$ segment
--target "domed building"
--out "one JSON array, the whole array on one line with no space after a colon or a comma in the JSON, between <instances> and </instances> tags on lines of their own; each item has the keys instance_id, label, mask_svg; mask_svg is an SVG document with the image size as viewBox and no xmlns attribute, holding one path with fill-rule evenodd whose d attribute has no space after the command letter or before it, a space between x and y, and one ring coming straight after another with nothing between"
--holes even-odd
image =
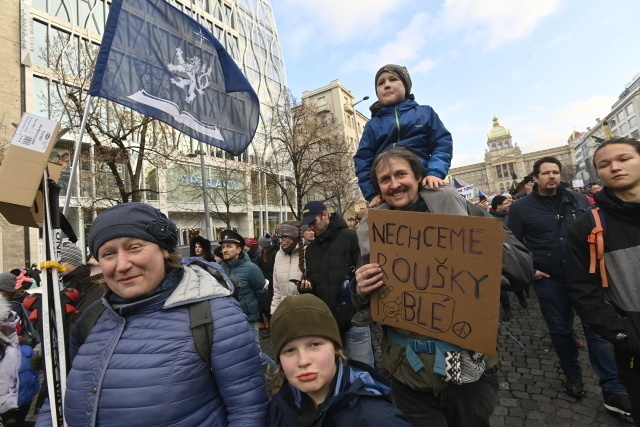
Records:
<instances>
[{"instance_id":1,"label":"domed building","mask_svg":"<svg viewBox=\"0 0 640 427\"><path fill-rule=\"evenodd\" d=\"M485 162L451 169L448 179L451 183L455 179L461 182L474 186L474 194L477 195L479 190L488 195L497 194L512 191L526 176L532 172L533 164L540 158L547 156L554 156L563 163L563 180L571 179L575 168L575 160L572 155L574 147L578 139L574 136L575 132L571 134L566 144L558 147L522 154L520 147L512 142L512 136L508 128L500 124L498 118L493 116L493 125L487 135L485 158Z\"/></svg>"}]
</instances>

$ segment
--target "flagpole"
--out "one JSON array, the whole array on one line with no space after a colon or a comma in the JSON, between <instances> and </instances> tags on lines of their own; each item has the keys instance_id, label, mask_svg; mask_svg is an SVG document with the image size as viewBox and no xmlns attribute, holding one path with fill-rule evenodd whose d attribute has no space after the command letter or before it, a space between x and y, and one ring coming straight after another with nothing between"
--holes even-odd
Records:
<instances>
[{"instance_id":1,"label":"flagpole","mask_svg":"<svg viewBox=\"0 0 640 427\"><path fill-rule=\"evenodd\" d=\"M73 188L74 179L75 177L80 154L82 141L90 107L93 97L88 94L82 120L75 147L74 155L65 197L65 202L63 210L63 215L67 215Z\"/></svg>"}]
</instances>

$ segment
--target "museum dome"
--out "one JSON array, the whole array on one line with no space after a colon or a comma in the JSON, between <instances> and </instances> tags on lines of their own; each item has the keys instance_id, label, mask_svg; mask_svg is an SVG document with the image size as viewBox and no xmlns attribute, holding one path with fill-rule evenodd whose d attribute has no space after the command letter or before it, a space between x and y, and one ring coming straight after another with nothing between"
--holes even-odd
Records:
<instances>
[{"instance_id":1,"label":"museum dome","mask_svg":"<svg viewBox=\"0 0 640 427\"><path fill-rule=\"evenodd\" d=\"M490 140L507 136L510 136L510 133L508 129L503 126L500 125L496 116L494 116L493 119L493 126L488 135L488 139Z\"/></svg>"}]
</instances>

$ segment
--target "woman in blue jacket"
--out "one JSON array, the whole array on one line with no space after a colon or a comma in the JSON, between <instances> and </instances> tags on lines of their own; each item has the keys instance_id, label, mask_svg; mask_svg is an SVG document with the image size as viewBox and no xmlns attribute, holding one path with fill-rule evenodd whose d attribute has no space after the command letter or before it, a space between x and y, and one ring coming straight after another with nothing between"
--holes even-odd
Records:
<instances>
[{"instance_id":1,"label":"woman in blue jacket","mask_svg":"<svg viewBox=\"0 0 640 427\"><path fill-rule=\"evenodd\" d=\"M68 426L264 426L267 407L267 397L257 348L245 316L232 296L232 285L213 265L201 260L187 260L187 265L181 266L173 258L178 238L176 225L157 209L143 203L126 203L109 208L94 220L88 238L91 252L100 265L108 289L100 302L105 308L86 337L82 337L81 326L88 316L81 317L70 338L71 370L68 377L64 406L65 419ZM207 301L211 311L213 328L209 362L199 354L191 327L189 305L200 301ZM48 404L41 412L37 425L51 425Z\"/></svg>"},{"instance_id":2,"label":"woman in blue jacket","mask_svg":"<svg viewBox=\"0 0 640 427\"><path fill-rule=\"evenodd\" d=\"M358 425L376 427L388 426L399 427L411 426L405 415L393 405L388 381L367 364L346 359L342 353L340 332L332 312L324 302L310 293L285 297L272 316L270 329L280 374L275 383L285 382L271 402L269 413L269 425L281 427L292 426L354 426Z\"/></svg>"}]
</instances>

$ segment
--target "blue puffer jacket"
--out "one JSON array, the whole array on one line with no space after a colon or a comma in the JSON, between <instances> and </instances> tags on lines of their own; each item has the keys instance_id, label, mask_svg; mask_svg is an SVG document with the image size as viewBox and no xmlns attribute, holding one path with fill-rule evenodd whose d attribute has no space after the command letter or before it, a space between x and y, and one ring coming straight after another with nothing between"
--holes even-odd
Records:
<instances>
[{"instance_id":1,"label":"blue puffer jacket","mask_svg":"<svg viewBox=\"0 0 640 427\"><path fill-rule=\"evenodd\" d=\"M260 312L256 292L261 292L265 284L265 279L263 274L259 267L251 261L246 251L243 251L240 258L236 259L230 264L225 261L221 266L228 277L236 277L238 284L238 291L237 298L243 311L247 316L249 322L256 322L260 320Z\"/></svg>"},{"instance_id":2,"label":"blue puffer jacket","mask_svg":"<svg viewBox=\"0 0 640 427\"><path fill-rule=\"evenodd\" d=\"M114 309L104 297L99 303L108 305L84 343L78 348L79 329L75 328L70 338L71 371L68 377L65 401L65 418L69 427L80 426L260 426L264 425L268 403L257 346L245 316L231 295L231 290L212 276L212 267L203 261L196 261L185 267L180 282L176 287L138 302L122 305ZM207 365L197 352L190 326L188 303L200 300L209 300L213 321L213 338L211 352L211 367ZM38 419L37 426L52 425L47 404Z\"/></svg>"},{"instance_id":3,"label":"blue puffer jacket","mask_svg":"<svg viewBox=\"0 0 640 427\"><path fill-rule=\"evenodd\" d=\"M19 376L19 385L18 406L22 407L26 405L30 405L33 398L38 392L40 388L39 377L39 373L31 368L31 359L34 354L34 349L26 345L20 345L21 357L21 362Z\"/></svg>"},{"instance_id":4,"label":"blue puffer jacket","mask_svg":"<svg viewBox=\"0 0 640 427\"><path fill-rule=\"evenodd\" d=\"M359 185L365 199L369 201L376 196L370 174L371 167L377 154L394 144L400 145L408 148L415 152L421 160L425 168L426 175L431 175L441 178L445 178L449 171L452 157L452 137L436 113L430 106L420 105L412 99L408 99L399 104L382 108L374 114L372 118L365 126L359 146L354 158L356 173Z\"/></svg>"},{"instance_id":5,"label":"blue puffer jacket","mask_svg":"<svg viewBox=\"0 0 640 427\"><path fill-rule=\"evenodd\" d=\"M568 230L579 216L585 213L588 206L586 197L578 193L561 188L559 195L562 199L559 212L557 214L551 197L542 196L535 190L512 205L510 209L508 226L515 236L532 252L534 268L556 278L564 280L565 276L566 243Z\"/></svg>"},{"instance_id":6,"label":"blue puffer jacket","mask_svg":"<svg viewBox=\"0 0 640 427\"><path fill-rule=\"evenodd\" d=\"M392 404L391 389L388 380L383 377L373 368L366 364L350 360L346 363L340 363L336 385L332 395L328 397L318 410L313 426L357 426L380 427L407 427L411 425L405 414ZM269 426L278 427L298 426L302 399L301 392L286 382L282 388L272 399L269 410Z\"/></svg>"}]
</instances>

